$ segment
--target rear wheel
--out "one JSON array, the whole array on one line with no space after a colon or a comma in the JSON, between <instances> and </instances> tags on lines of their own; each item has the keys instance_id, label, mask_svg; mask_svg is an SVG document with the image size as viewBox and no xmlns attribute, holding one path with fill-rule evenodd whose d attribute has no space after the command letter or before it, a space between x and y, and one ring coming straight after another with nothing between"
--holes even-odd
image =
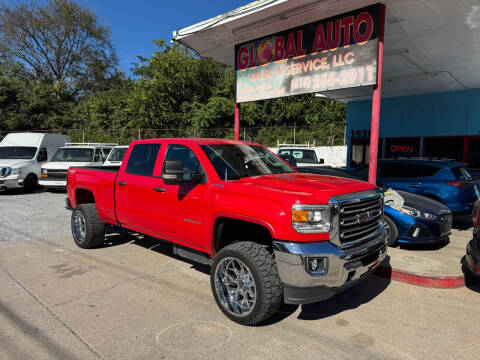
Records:
<instances>
[{"instance_id":1,"label":"rear wheel","mask_svg":"<svg viewBox=\"0 0 480 360\"><path fill-rule=\"evenodd\" d=\"M245 325L254 325L267 319L277 311L283 300L283 290L276 264L271 253L262 245L252 242L239 242L227 246L218 253L212 265L211 278L211 288L217 304L225 315L235 322Z\"/></svg>"},{"instance_id":2,"label":"rear wheel","mask_svg":"<svg viewBox=\"0 0 480 360\"><path fill-rule=\"evenodd\" d=\"M100 221L96 207L94 203L88 203L86 204L82 204L77 206L72 213L71 222L72 235L76 244L82 248L92 248L101 244L105 238L105 225Z\"/></svg>"},{"instance_id":3,"label":"rear wheel","mask_svg":"<svg viewBox=\"0 0 480 360\"><path fill-rule=\"evenodd\" d=\"M398 230L395 224L388 216L384 216L383 219L383 223L387 230L387 242L388 246L393 246L396 242L398 238Z\"/></svg>"}]
</instances>

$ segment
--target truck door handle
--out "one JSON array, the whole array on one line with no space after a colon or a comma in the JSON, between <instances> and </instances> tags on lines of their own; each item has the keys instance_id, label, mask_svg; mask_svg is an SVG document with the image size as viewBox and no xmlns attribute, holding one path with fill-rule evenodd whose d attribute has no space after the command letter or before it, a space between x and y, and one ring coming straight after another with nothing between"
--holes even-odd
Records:
<instances>
[{"instance_id":1,"label":"truck door handle","mask_svg":"<svg viewBox=\"0 0 480 360\"><path fill-rule=\"evenodd\" d=\"M422 185L419 183L415 183L417 184L413 184L409 185L409 187L416 188L420 187Z\"/></svg>"},{"instance_id":2,"label":"truck door handle","mask_svg":"<svg viewBox=\"0 0 480 360\"><path fill-rule=\"evenodd\" d=\"M165 188L157 187L152 188L157 192L163 193L165 192Z\"/></svg>"},{"instance_id":3,"label":"truck door handle","mask_svg":"<svg viewBox=\"0 0 480 360\"><path fill-rule=\"evenodd\" d=\"M124 181L119 181L117 184L120 186L125 186L126 184L126 182Z\"/></svg>"}]
</instances>

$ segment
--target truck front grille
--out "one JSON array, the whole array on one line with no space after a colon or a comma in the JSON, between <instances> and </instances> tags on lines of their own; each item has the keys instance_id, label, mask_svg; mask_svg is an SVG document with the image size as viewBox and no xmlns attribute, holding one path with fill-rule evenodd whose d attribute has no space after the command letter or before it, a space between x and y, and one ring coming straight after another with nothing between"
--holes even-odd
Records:
<instances>
[{"instance_id":1,"label":"truck front grille","mask_svg":"<svg viewBox=\"0 0 480 360\"><path fill-rule=\"evenodd\" d=\"M379 230L379 226L383 213L383 201L380 195L372 195L374 196L358 199L348 200L339 204L339 237L341 245L346 247L367 241L372 237L377 234Z\"/></svg>"},{"instance_id":2,"label":"truck front grille","mask_svg":"<svg viewBox=\"0 0 480 360\"><path fill-rule=\"evenodd\" d=\"M1 167L0 170L0 178L3 178L9 176L11 172L11 168L9 167Z\"/></svg>"},{"instance_id":3,"label":"truck front grille","mask_svg":"<svg viewBox=\"0 0 480 360\"><path fill-rule=\"evenodd\" d=\"M47 170L48 178L50 179L63 180L67 180L68 170Z\"/></svg>"}]
</instances>

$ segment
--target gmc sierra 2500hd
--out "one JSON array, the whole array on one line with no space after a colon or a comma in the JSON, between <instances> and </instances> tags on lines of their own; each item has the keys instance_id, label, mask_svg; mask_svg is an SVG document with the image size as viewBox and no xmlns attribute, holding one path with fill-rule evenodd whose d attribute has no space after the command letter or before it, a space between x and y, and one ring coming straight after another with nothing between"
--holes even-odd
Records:
<instances>
[{"instance_id":1,"label":"gmc sierra 2500hd","mask_svg":"<svg viewBox=\"0 0 480 360\"><path fill-rule=\"evenodd\" d=\"M70 168L68 172L68 204L73 209L71 223L74 241L82 248L92 248L104 242L106 225L114 225L173 243L175 254L211 265L211 286L214 298L224 314L238 323L252 325L267 319L277 310L282 301L292 304L304 304L326 299L364 279L386 257L386 232L380 221L383 213L383 199L381 193L369 183L337 177L298 173L281 159L260 145L236 141L213 139L153 139L132 142L120 168Z\"/></svg>"}]
</instances>

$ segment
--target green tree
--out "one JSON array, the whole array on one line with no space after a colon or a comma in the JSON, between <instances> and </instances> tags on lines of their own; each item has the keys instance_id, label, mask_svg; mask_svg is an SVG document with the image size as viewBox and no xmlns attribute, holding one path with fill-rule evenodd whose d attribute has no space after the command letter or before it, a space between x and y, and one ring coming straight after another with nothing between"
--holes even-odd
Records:
<instances>
[{"instance_id":1,"label":"green tree","mask_svg":"<svg viewBox=\"0 0 480 360\"><path fill-rule=\"evenodd\" d=\"M13 7L6 4L0 6L0 54L4 58L20 62L29 73L32 80L53 85L58 96L83 95L108 88L119 76L117 68L117 60L110 39L110 31L108 27L99 24L96 15L91 11L70 0L48 0L44 5L34 2L19 2Z\"/></svg>"}]
</instances>

